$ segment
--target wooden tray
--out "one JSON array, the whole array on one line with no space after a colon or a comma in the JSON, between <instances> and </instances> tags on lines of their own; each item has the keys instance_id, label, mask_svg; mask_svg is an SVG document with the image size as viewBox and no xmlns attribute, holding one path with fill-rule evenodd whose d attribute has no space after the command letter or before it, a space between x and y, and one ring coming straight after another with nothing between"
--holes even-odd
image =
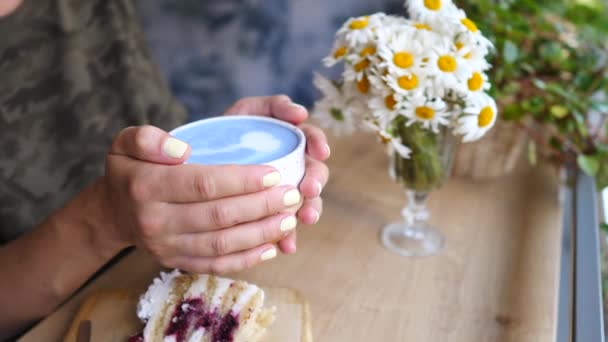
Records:
<instances>
[{"instance_id":1,"label":"wooden tray","mask_svg":"<svg viewBox=\"0 0 608 342\"><path fill-rule=\"evenodd\" d=\"M87 320L91 322L91 342L126 342L129 337L142 330L142 324L135 315L136 307L140 292L132 290L109 290L95 292L84 301L74 319L64 340L66 342L77 342L78 330L80 323ZM270 306L277 306L276 319L263 340L269 342L300 341L305 342L311 342L312 338L308 305L304 299L294 290L283 288L270 288L265 290L267 297L266 303Z\"/></svg>"}]
</instances>

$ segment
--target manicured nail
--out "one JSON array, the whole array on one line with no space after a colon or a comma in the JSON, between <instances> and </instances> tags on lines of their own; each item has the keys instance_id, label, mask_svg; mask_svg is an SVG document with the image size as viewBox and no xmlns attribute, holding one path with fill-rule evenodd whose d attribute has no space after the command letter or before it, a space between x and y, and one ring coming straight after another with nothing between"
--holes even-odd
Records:
<instances>
[{"instance_id":1,"label":"manicured nail","mask_svg":"<svg viewBox=\"0 0 608 342\"><path fill-rule=\"evenodd\" d=\"M267 174L263 177L263 186L266 187L270 187L278 185L280 183L281 177L280 173L275 171Z\"/></svg>"},{"instance_id":2,"label":"manicured nail","mask_svg":"<svg viewBox=\"0 0 608 342\"><path fill-rule=\"evenodd\" d=\"M290 216L286 218L285 218L281 221L280 228L281 231L284 232L290 231L294 229L297 225L297 221L295 217L296 216Z\"/></svg>"},{"instance_id":3,"label":"manicured nail","mask_svg":"<svg viewBox=\"0 0 608 342\"><path fill-rule=\"evenodd\" d=\"M165 142L162 148L164 153L168 156L174 158L182 158L188 148L188 144L180 140L176 139L170 136Z\"/></svg>"},{"instance_id":4,"label":"manicured nail","mask_svg":"<svg viewBox=\"0 0 608 342\"><path fill-rule=\"evenodd\" d=\"M300 202L301 198L300 192L296 189L292 189L292 190L287 191L284 195L283 201L285 206L288 207L298 204Z\"/></svg>"},{"instance_id":5,"label":"manicured nail","mask_svg":"<svg viewBox=\"0 0 608 342\"><path fill-rule=\"evenodd\" d=\"M318 211L314 210L315 219L314 220L314 224L318 223L320 218L320 215Z\"/></svg>"},{"instance_id":6,"label":"manicured nail","mask_svg":"<svg viewBox=\"0 0 608 342\"><path fill-rule=\"evenodd\" d=\"M331 154L331 150L329 145L327 143L325 146L327 153L328 158Z\"/></svg>"},{"instance_id":7,"label":"manicured nail","mask_svg":"<svg viewBox=\"0 0 608 342\"><path fill-rule=\"evenodd\" d=\"M320 196L322 192L322 188L323 188L320 182L317 181L317 187L318 191L317 192L317 196Z\"/></svg>"},{"instance_id":8,"label":"manicured nail","mask_svg":"<svg viewBox=\"0 0 608 342\"><path fill-rule=\"evenodd\" d=\"M289 104L293 107L298 108L302 110L307 111L306 107L303 106L299 104L291 102L293 103Z\"/></svg>"},{"instance_id":9,"label":"manicured nail","mask_svg":"<svg viewBox=\"0 0 608 342\"><path fill-rule=\"evenodd\" d=\"M261 259L262 261L266 261L274 258L277 256L277 252L275 248L274 248L267 250L261 254Z\"/></svg>"}]
</instances>

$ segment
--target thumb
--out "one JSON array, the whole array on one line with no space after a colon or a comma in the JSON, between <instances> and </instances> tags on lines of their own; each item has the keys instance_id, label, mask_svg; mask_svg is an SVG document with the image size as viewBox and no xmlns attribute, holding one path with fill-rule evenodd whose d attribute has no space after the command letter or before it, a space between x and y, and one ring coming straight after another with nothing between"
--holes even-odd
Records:
<instances>
[{"instance_id":1,"label":"thumb","mask_svg":"<svg viewBox=\"0 0 608 342\"><path fill-rule=\"evenodd\" d=\"M154 163L165 164L182 164L188 157L191 150L190 146L186 143L171 136L166 132L159 128L152 126L138 126L136 127L129 127L122 130L113 142L109 153L115 155L121 155L140 160Z\"/></svg>"}]
</instances>

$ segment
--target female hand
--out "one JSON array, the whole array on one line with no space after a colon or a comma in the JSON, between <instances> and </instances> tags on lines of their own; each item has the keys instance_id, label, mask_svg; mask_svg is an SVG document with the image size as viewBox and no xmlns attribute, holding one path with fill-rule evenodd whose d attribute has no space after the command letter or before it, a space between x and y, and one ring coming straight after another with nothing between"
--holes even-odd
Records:
<instances>
[{"instance_id":1,"label":"female hand","mask_svg":"<svg viewBox=\"0 0 608 342\"><path fill-rule=\"evenodd\" d=\"M308 118L308 112L303 106L293 103L289 97L284 95L244 98L238 101L226 111L224 115L236 115L234 114L268 116L289 122L300 127L305 133L307 140L306 172L299 188L304 197L304 204L297 214L300 221L305 224L313 224L317 222L322 212L322 200L320 195L328 180L329 170L323 162L330 156L330 149L325 136L322 130L311 125L301 124ZM295 230L279 242L280 249L285 253L290 254L296 251Z\"/></svg>"},{"instance_id":2,"label":"female hand","mask_svg":"<svg viewBox=\"0 0 608 342\"><path fill-rule=\"evenodd\" d=\"M276 255L275 243L296 227L296 218L284 210L301 202L301 196L298 190L288 186L277 187L281 176L270 166L231 166L180 165L188 158L190 147L161 130L151 126L127 128L120 133L113 143L106 159L106 173L95 186L101 194L103 230L97 229L98 239L115 250L135 244L152 254L165 266L200 273L226 273L251 267Z\"/></svg>"}]
</instances>

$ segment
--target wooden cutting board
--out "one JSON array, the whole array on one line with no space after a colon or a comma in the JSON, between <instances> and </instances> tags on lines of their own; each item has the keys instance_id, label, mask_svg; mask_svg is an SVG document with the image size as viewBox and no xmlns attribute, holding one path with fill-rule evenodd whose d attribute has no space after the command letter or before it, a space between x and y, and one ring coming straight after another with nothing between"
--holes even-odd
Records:
<instances>
[{"instance_id":1,"label":"wooden cutting board","mask_svg":"<svg viewBox=\"0 0 608 342\"><path fill-rule=\"evenodd\" d=\"M91 342L126 342L129 337L141 331L142 325L136 316L136 307L140 292L132 290L108 290L94 293L83 302L66 335L64 342L77 342L78 329L81 323L87 320L91 322ZM312 342L312 336L310 322L310 315L307 302L295 290L284 288L269 288L264 290L267 297L266 302L268 306L276 306L276 319L269 329L264 339L265 342L280 342L291 341Z\"/></svg>"}]
</instances>

